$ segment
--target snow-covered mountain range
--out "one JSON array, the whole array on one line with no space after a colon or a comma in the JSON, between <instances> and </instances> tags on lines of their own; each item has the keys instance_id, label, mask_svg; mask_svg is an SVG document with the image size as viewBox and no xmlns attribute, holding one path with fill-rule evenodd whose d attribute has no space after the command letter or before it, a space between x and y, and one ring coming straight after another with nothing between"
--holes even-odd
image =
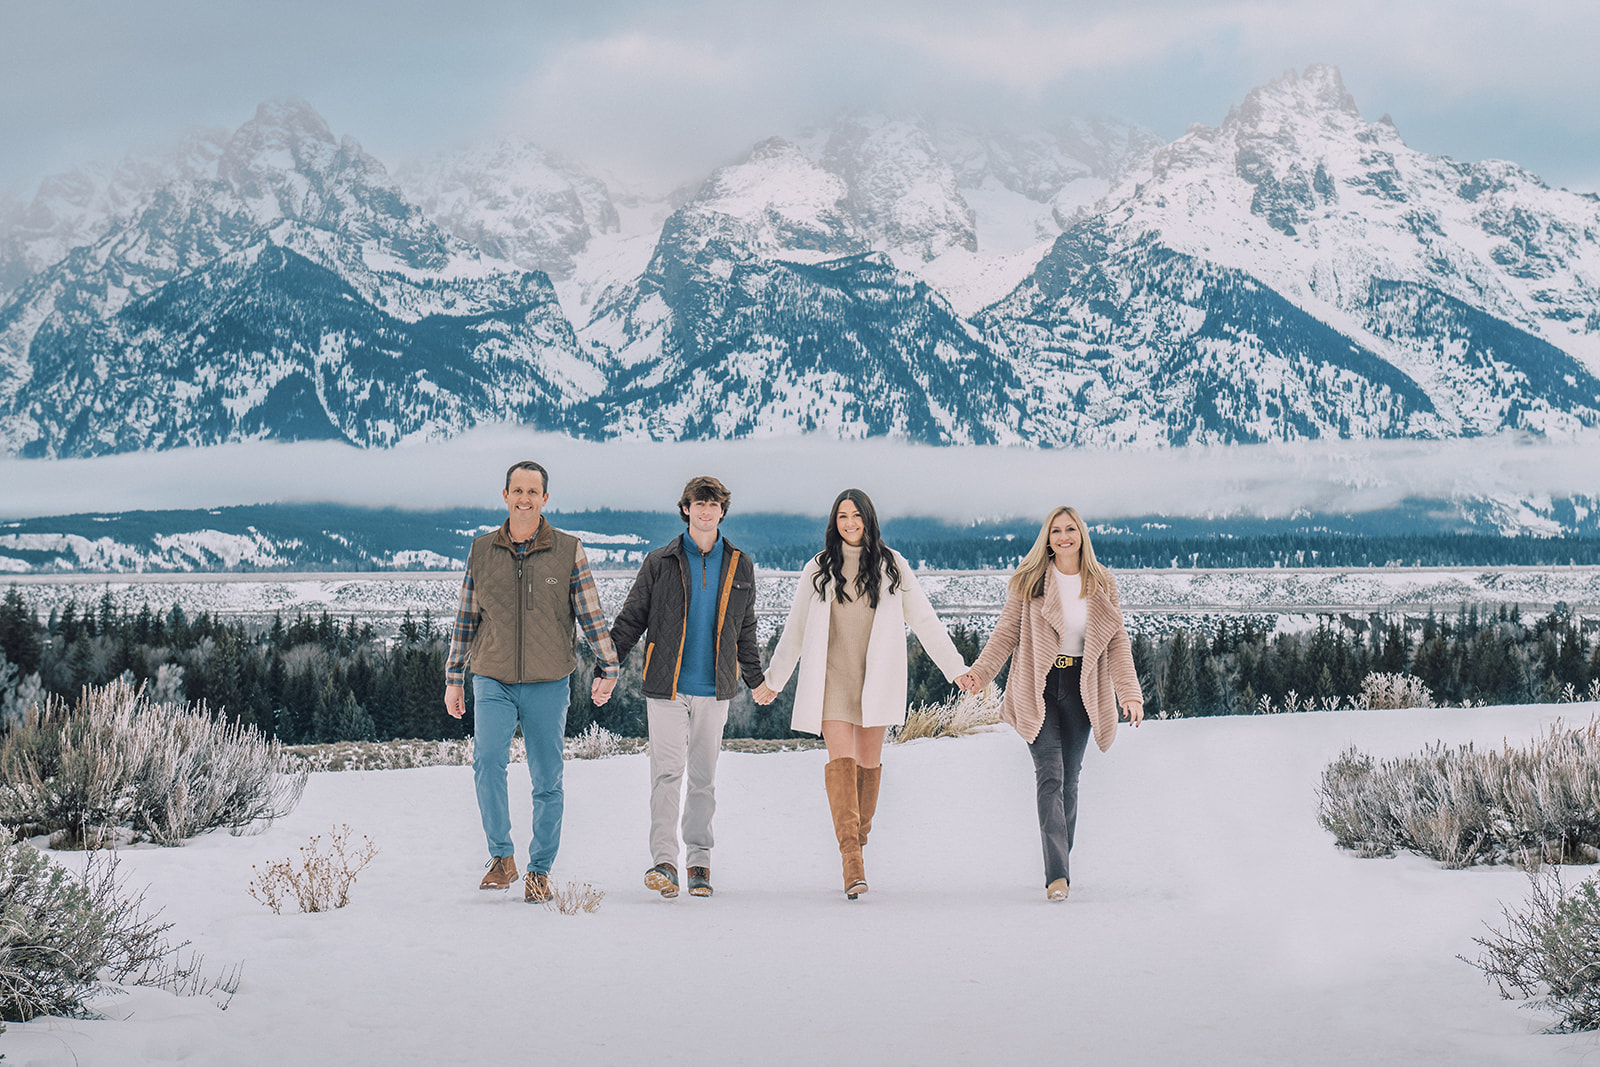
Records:
<instances>
[{"instance_id":1,"label":"snow-covered mountain range","mask_svg":"<svg viewBox=\"0 0 1600 1067\"><path fill-rule=\"evenodd\" d=\"M452 435L481 422L518 422L589 438L701 439L816 433L847 438L888 435L937 444L983 442L1123 447L1332 438L1475 436L1509 430L1560 436L1600 421L1600 197L1551 188L1510 162L1463 163L1409 149L1388 117L1367 122L1332 67L1312 67L1252 91L1217 127L1195 126L1169 145L1126 123L1074 121L1050 130L992 131L904 116L853 114L761 142L689 191L638 193L535 146L509 140L388 170L300 101L269 102L234 134L194 134L174 153L48 179L33 198L0 200L0 451L16 455L86 455L247 439L338 438L369 447Z\"/></svg>"}]
</instances>

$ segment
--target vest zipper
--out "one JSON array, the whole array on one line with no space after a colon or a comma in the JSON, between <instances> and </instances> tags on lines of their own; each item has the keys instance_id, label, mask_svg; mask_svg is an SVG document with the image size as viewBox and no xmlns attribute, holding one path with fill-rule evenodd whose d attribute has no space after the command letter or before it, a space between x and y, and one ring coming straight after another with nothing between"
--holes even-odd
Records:
<instances>
[{"instance_id":1,"label":"vest zipper","mask_svg":"<svg viewBox=\"0 0 1600 1067\"><path fill-rule=\"evenodd\" d=\"M518 601L517 625L516 629L517 639L517 680L520 682L524 680L523 646L523 622L525 611L525 584L523 580L523 558L519 555L517 559Z\"/></svg>"}]
</instances>

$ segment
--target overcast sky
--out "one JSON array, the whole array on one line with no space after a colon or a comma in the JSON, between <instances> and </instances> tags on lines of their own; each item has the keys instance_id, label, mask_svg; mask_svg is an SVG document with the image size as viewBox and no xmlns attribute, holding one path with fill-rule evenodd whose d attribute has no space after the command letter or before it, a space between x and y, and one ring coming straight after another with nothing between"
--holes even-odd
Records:
<instances>
[{"instance_id":1,"label":"overcast sky","mask_svg":"<svg viewBox=\"0 0 1600 1067\"><path fill-rule=\"evenodd\" d=\"M1195 121L1215 125L1247 91L1286 70L1320 62L1338 66L1365 116L1389 114L1413 147L1462 159L1507 158L1571 189L1600 190L1600 66L1591 54L1600 34L1600 5L1590 0L1235 0L966 0L783 0L693 0L681 3L416 2L412 0L143 0L132 2L0 0L0 187L30 187L47 173L139 145L169 141L191 125L237 127L262 99L295 94L312 102L340 135L350 134L390 165L441 147L501 133L521 133L599 166L669 184L692 180L758 139L847 107L901 109L1021 125L1077 114L1103 114L1138 122L1168 140Z\"/></svg>"}]
</instances>

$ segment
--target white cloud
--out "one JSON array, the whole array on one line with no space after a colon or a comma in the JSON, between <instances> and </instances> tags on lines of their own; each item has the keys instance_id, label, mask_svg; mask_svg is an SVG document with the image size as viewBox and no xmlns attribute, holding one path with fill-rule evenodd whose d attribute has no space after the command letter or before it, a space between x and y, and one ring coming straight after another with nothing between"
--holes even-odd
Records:
<instances>
[{"instance_id":1,"label":"white cloud","mask_svg":"<svg viewBox=\"0 0 1600 1067\"><path fill-rule=\"evenodd\" d=\"M599 508L668 510L688 477L711 472L730 485L740 509L821 514L842 487L863 487L886 516L923 515L961 522L980 516L1031 515L1066 501L1094 520L1149 514L1286 516L1298 512L1363 512L1418 498L1595 492L1593 459L1600 435L1569 442L1544 442L1518 437L1430 442L1338 442L1105 453L997 448L939 448L882 440L851 442L798 438L698 443L590 442L508 428L477 430L449 442L379 451L326 443L244 444L79 460L0 462L0 515L19 517L95 511L210 507L267 502L324 501L403 507L499 506L504 469L517 459L534 458L551 469L552 508L566 511Z\"/></svg>"}]
</instances>

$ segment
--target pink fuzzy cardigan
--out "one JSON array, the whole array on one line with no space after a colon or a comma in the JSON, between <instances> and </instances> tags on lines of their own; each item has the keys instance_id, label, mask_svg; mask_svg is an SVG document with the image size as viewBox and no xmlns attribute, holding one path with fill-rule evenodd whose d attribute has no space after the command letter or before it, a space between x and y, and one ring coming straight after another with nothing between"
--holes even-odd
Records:
<instances>
[{"instance_id":1,"label":"pink fuzzy cardigan","mask_svg":"<svg viewBox=\"0 0 1600 1067\"><path fill-rule=\"evenodd\" d=\"M1002 718L1031 744L1038 735L1044 721L1044 683L1060 648L1064 621L1055 588L1056 570L1050 567L1043 597L1029 598L1010 592L998 621L971 671L983 686L991 682L1009 657L1012 665L1002 704ZM1098 748L1105 752L1117 734L1117 699L1144 703L1114 581L1107 573L1107 586L1088 599L1088 616L1080 690Z\"/></svg>"}]
</instances>

